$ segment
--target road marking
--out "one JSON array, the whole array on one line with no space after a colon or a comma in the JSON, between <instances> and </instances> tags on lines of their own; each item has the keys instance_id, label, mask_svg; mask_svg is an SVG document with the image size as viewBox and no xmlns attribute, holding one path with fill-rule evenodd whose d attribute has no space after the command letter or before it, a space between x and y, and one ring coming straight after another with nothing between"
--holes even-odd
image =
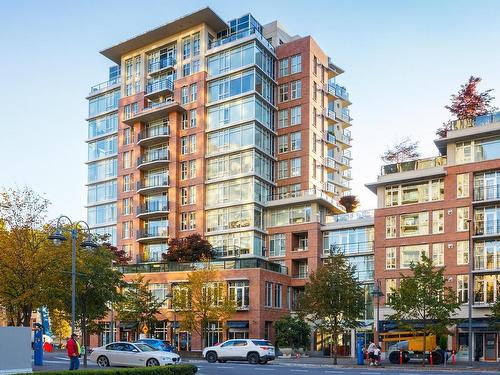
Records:
<instances>
[{"instance_id":1,"label":"road marking","mask_svg":"<svg viewBox=\"0 0 500 375\"><path fill-rule=\"evenodd\" d=\"M291 369L290 372L307 372L310 370L295 369Z\"/></svg>"},{"instance_id":2,"label":"road marking","mask_svg":"<svg viewBox=\"0 0 500 375\"><path fill-rule=\"evenodd\" d=\"M382 373L380 372L368 371L370 372L360 372L360 374L365 375L379 375Z\"/></svg>"},{"instance_id":3,"label":"road marking","mask_svg":"<svg viewBox=\"0 0 500 375\"><path fill-rule=\"evenodd\" d=\"M69 358L65 357L55 357L55 358L60 360L69 361Z\"/></svg>"},{"instance_id":4,"label":"road marking","mask_svg":"<svg viewBox=\"0 0 500 375\"><path fill-rule=\"evenodd\" d=\"M255 370L260 371L273 371L276 369L266 368L255 368Z\"/></svg>"},{"instance_id":5,"label":"road marking","mask_svg":"<svg viewBox=\"0 0 500 375\"><path fill-rule=\"evenodd\" d=\"M216 366L217 368L226 369L231 369L235 367L230 366Z\"/></svg>"},{"instance_id":6,"label":"road marking","mask_svg":"<svg viewBox=\"0 0 500 375\"><path fill-rule=\"evenodd\" d=\"M346 373L343 371L325 371L325 373L329 373L340 374Z\"/></svg>"}]
</instances>

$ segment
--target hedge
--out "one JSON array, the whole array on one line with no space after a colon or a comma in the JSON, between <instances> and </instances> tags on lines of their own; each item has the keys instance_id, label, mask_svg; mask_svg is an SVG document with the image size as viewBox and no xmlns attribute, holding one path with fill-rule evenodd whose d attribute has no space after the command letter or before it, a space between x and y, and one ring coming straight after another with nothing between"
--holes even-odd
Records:
<instances>
[{"instance_id":1,"label":"hedge","mask_svg":"<svg viewBox=\"0 0 500 375\"><path fill-rule=\"evenodd\" d=\"M198 369L196 366L189 364L181 364L177 365L139 368L125 368L103 369L85 369L74 371L65 370L59 371L52 371L36 372L37 375L67 375L71 374L80 375L131 375L135 374L140 375L192 375L196 373Z\"/></svg>"}]
</instances>

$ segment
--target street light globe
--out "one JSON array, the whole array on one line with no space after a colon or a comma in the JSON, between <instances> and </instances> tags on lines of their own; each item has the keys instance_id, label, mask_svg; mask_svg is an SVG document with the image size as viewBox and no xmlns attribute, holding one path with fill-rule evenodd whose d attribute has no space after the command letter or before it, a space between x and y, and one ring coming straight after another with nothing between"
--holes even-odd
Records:
<instances>
[{"instance_id":1,"label":"street light globe","mask_svg":"<svg viewBox=\"0 0 500 375\"><path fill-rule=\"evenodd\" d=\"M63 235L61 230L59 229L57 229L55 233L49 236L48 237L49 240L53 241L53 242L55 246L60 246L64 240L65 241L66 241L66 237Z\"/></svg>"}]
</instances>

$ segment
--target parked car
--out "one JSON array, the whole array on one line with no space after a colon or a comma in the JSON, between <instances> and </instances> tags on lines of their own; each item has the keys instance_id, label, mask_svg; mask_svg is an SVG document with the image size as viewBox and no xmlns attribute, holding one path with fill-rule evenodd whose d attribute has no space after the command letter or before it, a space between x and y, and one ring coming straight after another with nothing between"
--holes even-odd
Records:
<instances>
[{"instance_id":1,"label":"parked car","mask_svg":"<svg viewBox=\"0 0 500 375\"><path fill-rule=\"evenodd\" d=\"M228 360L243 361L247 361L252 364L264 364L275 359L275 348L268 340L260 339L236 339L232 340L228 340L219 344L205 348L202 353L203 357L210 363L218 362L225 362Z\"/></svg>"},{"instance_id":2,"label":"parked car","mask_svg":"<svg viewBox=\"0 0 500 375\"><path fill-rule=\"evenodd\" d=\"M156 349L161 351L172 352L173 352L173 348L166 341L158 339L150 338L143 338L145 339L140 339L135 342L138 343L144 343L151 346Z\"/></svg>"},{"instance_id":3,"label":"parked car","mask_svg":"<svg viewBox=\"0 0 500 375\"><path fill-rule=\"evenodd\" d=\"M142 367L161 366L166 365L179 364L181 360L180 356L174 353L160 351L146 344L142 343L115 342L93 349L89 359L94 362L100 367L117 366Z\"/></svg>"}]
</instances>

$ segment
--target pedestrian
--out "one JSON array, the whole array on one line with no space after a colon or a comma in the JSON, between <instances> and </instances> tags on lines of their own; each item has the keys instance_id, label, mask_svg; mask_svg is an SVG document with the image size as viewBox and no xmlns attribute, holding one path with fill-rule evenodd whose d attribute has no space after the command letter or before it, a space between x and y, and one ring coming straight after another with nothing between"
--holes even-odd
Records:
<instances>
[{"instance_id":1,"label":"pedestrian","mask_svg":"<svg viewBox=\"0 0 500 375\"><path fill-rule=\"evenodd\" d=\"M374 364L375 366L379 366L380 364L381 351L381 347L380 346L376 346L373 353L374 360Z\"/></svg>"},{"instance_id":2,"label":"pedestrian","mask_svg":"<svg viewBox=\"0 0 500 375\"><path fill-rule=\"evenodd\" d=\"M374 352L376 348L376 346L371 340L370 343L368 347L368 354L370 366L373 366L374 364Z\"/></svg>"},{"instance_id":3,"label":"pedestrian","mask_svg":"<svg viewBox=\"0 0 500 375\"><path fill-rule=\"evenodd\" d=\"M80 362L79 361L80 352L79 349L79 344L77 340L78 336L74 333L73 333L70 338L67 342L67 354L70 360L70 365L69 370L78 370Z\"/></svg>"}]
</instances>

